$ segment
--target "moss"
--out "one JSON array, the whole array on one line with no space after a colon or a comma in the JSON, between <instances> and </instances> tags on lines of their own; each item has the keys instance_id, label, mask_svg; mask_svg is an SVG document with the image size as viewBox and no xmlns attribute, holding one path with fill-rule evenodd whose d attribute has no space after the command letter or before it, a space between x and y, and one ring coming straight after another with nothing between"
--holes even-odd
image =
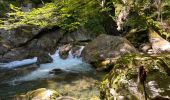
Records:
<instances>
[{"instance_id":1,"label":"moss","mask_svg":"<svg viewBox=\"0 0 170 100\"><path fill-rule=\"evenodd\" d=\"M125 96L129 95L130 96L133 98L139 98L135 93L134 95L130 89L129 91L129 87L131 87L129 82L137 82L134 84L138 84L138 70L140 66L144 66L144 70L150 75L152 73L153 73L152 75L156 74L157 73L163 73L160 75L164 74L164 76L169 76L170 70L170 58L164 55L161 55L153 57L148 56L136 55L126 55L117 60L117 63L112 70L105 78L101 84L100 88L102 92L104 95L103 97L106 99L111 98L115 97L114 96L110 94L110 90L112 89L117 92L118 95Z\"/></svg>"}]
</instances>

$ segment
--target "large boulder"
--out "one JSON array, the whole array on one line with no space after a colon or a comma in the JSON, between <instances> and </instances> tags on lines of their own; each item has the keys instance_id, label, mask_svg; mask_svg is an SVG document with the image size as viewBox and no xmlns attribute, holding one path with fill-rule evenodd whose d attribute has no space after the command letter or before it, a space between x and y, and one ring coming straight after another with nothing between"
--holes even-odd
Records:
<instances>
[{"instance_id":1,"label":"large boulder","mask_svg":"<svg viewBox=\"0 0 170 100\"><path fill-rule=\"evenodd\" d=\"M25 93L27 94L16 95L14 98L14 100L56 100L57 97L61 96L57 91L49 89L44 88L40 88L40 89L35 90Z\"/></svg>"},{"instance_id":2,"label":"large boulder","mask_svg":"<svg viewBox=\"0 0 170 100\"><path fill-rule=\"evenodd\" d=\"M40 54L37 59L37 63L38 65L41 64L49 63L53 62L53 60L51 56L49 56L49 54L44 52Z\"/></svg>"},{"instance_id":3,"label":"large boulder","mask_svg":"<svg viewBox=\"0 0 170 100\"><path fill-rule=\"evenodd\" d=\"M96 34L92 33L83 27L79 28L78 30L71 32L68 33L64 35L65 36L61 39L60 43L64 44L63 43L67 44L65 43L76 42L83 42L90 41L96 37Z\"/></svg>"},{"instance_id":4,"label":"large boulder","mask_svg":"<svg viewBox=\"0 0 170 100\"><path fill-rule=\"evenodd\" d=\"M4 54L3 55L1 60L0 58L0 62L10 62L16 60L22 60L23 58L27 58L29 54L28 55L29 51L27 49L20 47L18 48L12 49L7 52Z\"/></svg>"},{"instance_id":5,"label":"large boulder","mask_svg":"<svg viewBox=\"0 0 170 100\"><path fill-rule=\"evenodd\" d=\"M2 53L2 59L0 59L0 62L7 62L16 60L20 60L28 58L36 57L40 55L41 55L42 52L46 52L53 53L55 52L57 46L56 46L59 41L62 37L64 33L64 32L57 29L56 30L48 31L50 32L46 31L43 31L34 37L31 41L26 41L28 42L23 45L18 47L12 48L9 46L4 44L7 42L1 44L0 47L1 48L3 49L0 52L0 56Z\"/></svg>"},{"instance_id":6,"label":"large boulder","mask_svg":"<svg viewBox=\"0 0 170 100\"><path fill-rule=\"evenodd\" d=\"M87 45L85 47L82 53L83 59L87 62L94 65L94 66L99 67L101 66L101 62L107 60L109 58L114 58L130 53L138 53L138 52L128 40L122 37L117 36L113 36L104 34L102 34L99 36L94 40Z\"/></svg>"},{"instance_id":7,"label":"large boulder","mask_svg":"<svg viewBox=\"0 0 170 100\"><path fill-rule=\"evenodd\" d=\"M55 52L57 46L59 41L60 41L64 34L64 31L63 31L59 29L54 28L54 29L49 30L45 30L38 34L41 34L37 36L29 43L28 42L28 47L29 49L33 49L33 50L37 49L41 50L40 49L51 53Z\"/></svg>"},{"instance_id":8,"label":"large boulder","mask_svg":"<svg viewBox=\"0 0 170 100\"><path fill-rule=\"evenodd\" d=\"M170 52L170 42L161 37L158 33L151 28L149 30L149 40L152 46L153 52L158 54L161 53L165 53Z\"/></svg>"},{"instance_id":9,"label":"large boulder","mask_svg":"<svg viewBox=\"0 0 170 100\"><path fill-rule=\"evenodd\" d=\"M5 30L1 29L0 32L0 50L1 48L0 55L0 62L8 62L16 60L20 60L28 58L36 57L42 54L39 51L47 52L51 54L55 53L56 50L60 43L63 45L63 43L78 42L87 41L91 40L94 36L90 35L84 28L81 28L74 32L68 33L68 34L61 30L60 28L56 27L49 29L45 28L41 29L39 27L26 25L25 26L21 26L14 29L9 30ZM60 54L61 58L67 58L70 47L67 51L67 48L61 48L60 50ZM67 40L67 38L72 38L71 40ZM78 51L77 54L79 57Z\"/></svg>"},{"instance_id":10,"label":"large boulder","mask_svg":"<svg viewBox=\"0 0 170 100\"><path fill-rule=\"evenodd\" d=\"M3 39L5 42L10 44L10 46L15 47L17 47L28 42L30 40L41 31L41 28L34 26L28 25L25 25L18 27L14 29L9 30L5 30L1 29L0 31L0 35Z\"/></svg>"},{"instance_id":11,"label":"large boulder","mask_svg":"<svg viewBox=\"0 0 170 100\"><path fill-rule=\"evenodd\" d=\"M169 100L170 98L170 86L169 88L170 82L170 76L169 78L170 72L170 58L162 56L153 57L132 55L127 55L117 60L116 64L110 72L103 81L100 86L101 91L100 94L102 100L114 100L112 99L119 100L165 100Z\"/></svg>"}]
</instances>

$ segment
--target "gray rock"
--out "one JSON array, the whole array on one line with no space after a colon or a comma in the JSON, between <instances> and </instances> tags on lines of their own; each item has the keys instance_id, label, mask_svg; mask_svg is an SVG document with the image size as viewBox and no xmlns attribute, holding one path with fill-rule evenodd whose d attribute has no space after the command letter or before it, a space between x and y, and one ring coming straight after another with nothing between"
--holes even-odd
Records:
<instances>
[{"instance_id":1,"label":"gray rock","mask_svg":"<svg viewBox=\"0 0 170 100\"><path fill-rule=\"evenodd\" d=\"M9 47L7 47L7 46L0 43L0 55L4 55L9 49Z\"/></svg>"},{"instance_id":2,"label":"gray rock","mask_svg":"<svg viewBox=\"0 0 170 100\"><path fill-rule=\"evenodd\" d=\"M169 88L170 82L170 76L169 78L170 72L169 63L168 63L170 59L166 57L162 56L155 57L141 56L136 56L126 55L117 61L115 66L105 78L101 84L101 99L103 100L107 99L108 100L117 99L119 100L120 97L127 98L122 100L146 100L145 97L150 100L169 100L170 98L170 86Z\"/></svg>"},{"instance_id":3,"label":"gray rock","mask_svg":"<svg viewBox=\"0 0 170 100\"><path fill-rule=\"evenodd\" d=\"M161 37L157 32L152 29L150 29L149 32L149 40L152 46L152 48L155 54L166 53L170 52L170 42Z\"/></svg>"},{"instance_id":4,"label":"gray rock","mask_svg":"<svg viewBox=\"0 0 170 100\"><path fill-rule=\"evenodd\" d=\"M90 41L96 37L96 35L95 34L90 32L84 28L82 28L84 27L80 28L76 31L69 33L65 34L61 41L60 42L60 43L64 43L67 44L65 43L75 42L79 42Z\"/></svg>"},{"instance_id":5,"label":"gray rock","mask_svg":"<svg viewBox=\"0 0 170 100\"><path fill-rule=\"evenodd\" d=\"M26 43L30 40L36 35L40 32L41 29L40 28L35 26L25 25L26 26L21 26L15 29L7 30L1 30L1 34L0 35L3 39L4 41L9 43L11 45L9 46L16 47Z\"/></svg>"},{"instance_id":6,"label":"gray rock","mask_svg":"<svg viewBox=\"0 0 170 100\"><path fill-rule=\"evenodd\" d=\"M72 45L68 44L65 45L61 46L59 49L59 55L62 59L66 59L68 57L69 53L70 49L71 51Z\"/></svg>"},{"instance_id":7,"label":"gray rock","mask_svg":"<svg viewBox=\"0 0 170 100\"><path fill-rule=\"evenodd\" d=\"M3 59L8 59L10 61L18 60L22 60L23 58L27 58L29 54L29 51L27 49L23 48L14 48L16 49L12 49L3 55Z\"/></svg>"},{"instance_id":8,"label":"gray rock","mask_svg":"<svg viewBox=\"0 0 170 100\"><path fill-rule=\"evenodd\" d=\"M98 67L98 65L101 61L105 61L108 58L116 58L116 57L131 53L138 53L138 52L129 41L125 38L117 36L112 36L104 34L102 34L99 36L94 40L87 45L85 47L82 53L83 59L87 62L92 64L97 67Z\"/></svg>"},{"instance_id":9,"label":"gray rock","mask_svg":"<svg viewBox=\"0 0 170 100\"><path fill-rule=\"evenodd\" d=\"M38 65L41 64L49 63L53 62L53 58L52 60L51 56L47 55L49 54L44 52L40 54L37 59L37 63Z\"/></svg>"},{"instance_id":10,"label":"gray rock","mask_svg":"<svg viewBox=\"0 0 170 100\"><path fill-rule=\"evenodd\" d=\"M150 43L144 43L146 44L142 44L140 47L141 50L145 53L147 53L149 49L151 49L152 48Z\"/></svg>"},{"instance_id":11,"label":"gray rock","mask_svg":"<svg viewBox=\"0 0 170 100\"><path fill-rule=\"evenodd\" d=\"M47 52L54 53L56 50L57 44L58 42L62 37L64 33L65 32L63 32L59 30L55 30L55 31L45 33L47 34L42 34L41 36L36 38L31 41L30 41L24 45L23 46L14 48L15 49L10 49L10 47L6 49L3 45L6 45L4 44L1 46L0 44L0 48L4 48L0 52L1 53L3 54L2 59L0 59L0 62L9 61L20 60L28 58L36 57L40 55L41 52Z\"/></svg>"},{"instance_id":12,"label":"gray rock","mask_svg":"<svg viewBox=\"0 0 170 100\"><path fill-rule=\"evenodd\" d=\"M82 50L85 48L81 46L75 46L77 45L73 46L72 50L71 51L71 52L74 58L75 57L81 57Z\"/></svg>"}]
</instances>

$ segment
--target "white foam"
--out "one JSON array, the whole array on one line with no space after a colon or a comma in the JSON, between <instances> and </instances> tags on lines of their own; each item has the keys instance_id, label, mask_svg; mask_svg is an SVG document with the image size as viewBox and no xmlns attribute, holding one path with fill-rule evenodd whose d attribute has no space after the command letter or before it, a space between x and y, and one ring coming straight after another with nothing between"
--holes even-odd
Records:
<instances>
[{"instance_id":1,"label":"white foam","mask_svg":"<svg viewBox=\"0 0 170 100\"><path fill-rule=\"evenodd\" d=\"M33 80L41 78L46 78L52 76L48 73L52 70L55 69L61 69L67 71L76 72L85 73L83 72L88 72L93 70L90 65L82 61L82 59L80 58L73 57L73 55L72 55L70 50L69 55L67 59L61 59L59 55L59 52L58 49L54 55L49 55L53 58L53 62L52 63L42 64L39 66L41 67L36 70L32 72L27 75L14 79L13 81L26 81ZM30 61L35 62L35 57L33 61L33 59L31 60L30 58ZM24 64L21 60L20 64L23 64ZM23 60L24 63L26 61L27 63L27 60ZM80 49L82 52L83 47Z\"/></svg>"},{"instance_id":2,"label":"white foam","mask_svg":"<svg viewBox=\"0 0 170 100\"><path fill-rule=\"evenodd\" d=\"M19 61L15 61L7 63L1 63L0 67L7 68L14 68L19 67L24 65L28 65L31 64L36 63L37 59L37 57L35 57L31 59L27 59Z\"/></svg>"}]
</instances>

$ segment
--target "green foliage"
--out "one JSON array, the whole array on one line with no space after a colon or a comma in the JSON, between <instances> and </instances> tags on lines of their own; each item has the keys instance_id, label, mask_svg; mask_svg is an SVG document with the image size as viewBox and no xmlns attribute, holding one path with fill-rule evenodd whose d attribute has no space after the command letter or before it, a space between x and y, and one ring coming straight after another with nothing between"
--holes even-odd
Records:
<instances>
[{"instance_id":1,"label":"green foliage","mask_svg":"<svg viewBox=\"0 0 170 100\"><path fill-rule=\"evenodd\" d=\"M5 23L4 24L0 26L0 28L11 29L11 28L15 28L22 25L29 24L38 26L43 27L47 26L48 24L49 26L55 24L56 20L55 21L53 16L56 14L54 11L56 9L55 4L51 3L46 4L43 8L42 6L42 8L34 9L30 12L22 12L20 8L15 6L11 4L10 5L11 10L13 10L13 12L12 13L8 13L8 17L9 16L8 20L1 21ZM5 24L6 23L8 24Z\"/></svg>"},{"instance_id":2,"label":"green foliage","mask_svg":"<svg viewBox=\"0 0 170 100\"><path fill-rule=\"evenodd\" d=\"M99 14L100 6L99 6L97 1L95 0L63 0L65 1L59 0L55 0L51 3L47 3L41 8L35 8L30 12L23 12L20 7L17 7L12 4L10 4L10 9L13 11L9 13L7 13L8 17L7 19L0 20L0 28L10 29L15 28L22 25L26 25L26 24L38 26L43 28L44 27L49 27L58 26L62 28L63 30L72 31L76 30L77 29L85 24L89 28L96 27L98 28L96 29L91 29L95 31L100 29L103 31L101 24L100 26L101 18L99 18ZM90 25L88 24L92 24L92 27ZM36 1L38 2L40 0Z\"/></svg>"}]
</instances>

